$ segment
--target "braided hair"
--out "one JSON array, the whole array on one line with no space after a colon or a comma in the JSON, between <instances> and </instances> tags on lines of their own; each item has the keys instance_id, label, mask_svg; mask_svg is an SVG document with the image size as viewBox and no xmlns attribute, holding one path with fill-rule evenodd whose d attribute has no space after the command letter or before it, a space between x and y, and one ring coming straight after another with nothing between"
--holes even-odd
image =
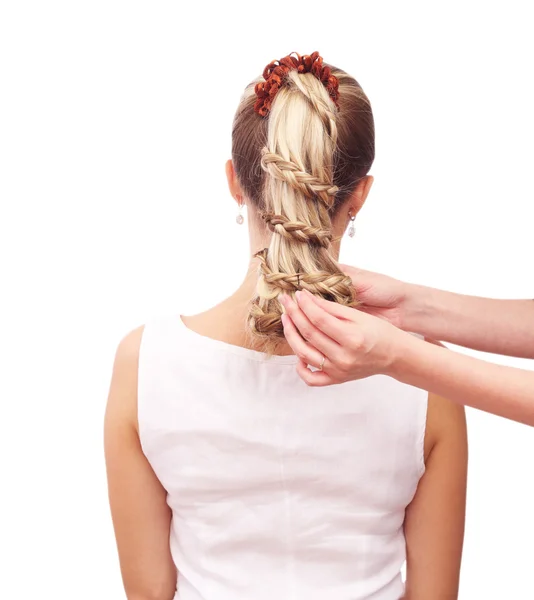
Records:
<instances>
[{"instance_id":1,"label":"braided hair","mask_svg":"<svg viewBox=\"0 0 534 600\"><path fill-rule=\"evenodd\" d=\"M273 351L283 336L281 317L283 310L277 296L283 292L292 294L301 288L346 306L354 306L356 302L351 279L340 271L332 253L332 220L361 179L367 175L374 159L374 124L370 103L357 81L336 67L325 65L316 51L310 56L285 57L268 65L264 71L265 82L256 80L247 87L234 118L232 137L232 158L240 185L272 233L269 246L257 252L260 268L256 293L252 300L248 322L252 335L263 339L265 351Z\"/></svg>"}]
</instances>

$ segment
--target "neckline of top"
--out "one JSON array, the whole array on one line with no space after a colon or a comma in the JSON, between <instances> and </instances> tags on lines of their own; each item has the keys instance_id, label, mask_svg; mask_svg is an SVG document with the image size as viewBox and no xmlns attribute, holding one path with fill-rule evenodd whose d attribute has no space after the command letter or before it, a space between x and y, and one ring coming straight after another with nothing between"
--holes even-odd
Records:
<instances>
[{"instance_id":1,"label":"neckline of top","mask_svg":"<svg viewBox=\"0 0 534 600\"><path fill-rule=\"evenodd\" d=\"M182 314L177 314L172 317L177 323L180 329L193 341L199 342L209 347L230 353L259 362L291 365L295 365L298 361L298 357L294 355L269 355L263 352L232 344L203 335L191 329L184 323Z\"/></svg>"}]
</instances>

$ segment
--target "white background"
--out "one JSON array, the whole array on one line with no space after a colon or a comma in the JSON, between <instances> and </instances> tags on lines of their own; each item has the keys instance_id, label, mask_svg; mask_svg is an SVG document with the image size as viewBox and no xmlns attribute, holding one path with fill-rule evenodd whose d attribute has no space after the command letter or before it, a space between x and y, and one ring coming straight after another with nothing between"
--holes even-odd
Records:
<instances>
[{"instance_id":1,"label":"white background","mask_svg":"<svg viewBox=\"0 0 534 600\"><path fill-rule=\"evenodd\" d=\"M295 50L306 54L318 49L325 59L356 76L372 101L376 120L377 158L372 170L377 182L356 224L357 238L344 244L342 260L408 280L485 297L534 297L533 240L534 41L528 3L299 2L193 3L104 0L31 2L4 0L0 9L0 239L2 282L1 384L2 506L0 514L2 553L0 598L111 599L123 597L107 501L102 446L102 421L114 352L119 339L128 331L159 312L199 312L231 292L241 281L248 258L246 227L235 226L235 205L226 189L224 162L230 155L231 120L243 88L272 60ZM469 410L471 452L467 527L460 599L525 599L534 597L534 486L533 482L534 430ZM489 357L496 361L532 368L527 361Z\"/></svg>"}]
</instances>

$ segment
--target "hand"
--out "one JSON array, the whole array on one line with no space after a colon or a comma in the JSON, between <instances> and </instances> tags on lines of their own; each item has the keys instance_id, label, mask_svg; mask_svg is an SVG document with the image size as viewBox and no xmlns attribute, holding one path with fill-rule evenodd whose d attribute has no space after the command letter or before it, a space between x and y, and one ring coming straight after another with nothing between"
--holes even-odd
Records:
<instances>
[{"instance_id":1,"label":"hand","mask_svg":"<svg viewBox=\"0 0 534 600\"><path fill-rule=\"evenodd\" d=\"M330 302L304 291L296 293L297 302L287 295L278 297L285 309L282 319L286 339L299 359L297 370L302 379L310 386L324 386L362 378L377 374L389 374L397 357L402 351L403 336L411 337L388 322L354 309ZM309 370L308 365L321 369L314 371Z\"/></svg>"},{"instance_id":2,"label":"hand","mask_svg":"<svg viewBox=\"0 0 534 600\"><path fill-rule=\"evenodd\" d=\"M388 276L345 265L339 265L342 272L350 276L356 292L356 298L361 304L358 309L369 314L379 317L388 321L399 328L404 329L405 319L405 305L410 285Z\"/></svg>"}]
</instances>

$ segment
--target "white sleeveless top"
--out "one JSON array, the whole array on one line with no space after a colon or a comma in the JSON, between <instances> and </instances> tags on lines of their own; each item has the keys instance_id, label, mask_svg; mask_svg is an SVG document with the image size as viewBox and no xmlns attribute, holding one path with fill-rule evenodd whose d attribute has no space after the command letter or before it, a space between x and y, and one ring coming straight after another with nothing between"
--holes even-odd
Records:
<instances>
[{"instance_id":1,"label":"white sleeveless top","mask_svg":"<svg viewBox=\"0 0 534 600\"><path fill-rule=\"evenodd\" d=\"M140 437L143 450L166 491L173 516L170 537L171 552L178 571L177 600L399 600L403 594L401 568L405 560L404 515L424 471L424 441L428 393L382 375L324 388L310 388L297 376L294 356L267 356L261 353L208 338L189 330L178 315L152 319L144 326L139 359L138 408Z\"/></svg>"}]
</instances>

